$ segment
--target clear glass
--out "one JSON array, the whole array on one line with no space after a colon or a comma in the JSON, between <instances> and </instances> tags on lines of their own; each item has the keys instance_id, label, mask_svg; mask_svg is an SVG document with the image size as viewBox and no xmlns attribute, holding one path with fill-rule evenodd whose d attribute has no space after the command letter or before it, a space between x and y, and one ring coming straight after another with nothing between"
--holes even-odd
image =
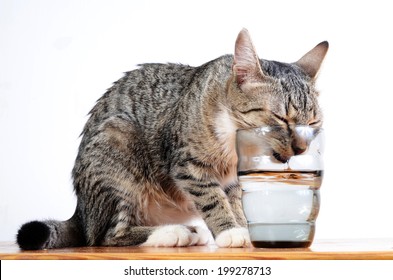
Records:
<instances>
[{"instance_id":1,"label":"clear glass","mask_svg":"<svg viewBox=\"0 0 393 280\"><path fill-rule=\"evenodd\" d=\"M242 199L243 209L247 220L252 244L256 247L277 248L309 247L313 241L315 230L315 224L320 205L320 188L323 176L323 161L322 157L324 145L324 134L323 129L310 126L265 126L252 129L237 130L238 173L239 181L243 191Z\"/></svg>"}]
</instances>

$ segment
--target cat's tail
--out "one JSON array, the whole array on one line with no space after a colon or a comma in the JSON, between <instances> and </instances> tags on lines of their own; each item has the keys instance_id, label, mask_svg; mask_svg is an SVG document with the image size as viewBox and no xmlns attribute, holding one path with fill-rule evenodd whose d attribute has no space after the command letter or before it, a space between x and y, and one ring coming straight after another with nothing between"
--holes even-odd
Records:
<instances>
[{"instance_id":1,"label":"cat's tail","mask_svg":"<svg viewBox=\"0 0 393 280\"><path fill-rule=\"evenodd\" d=\"M17 242L20 248L24 250L33 250L55 248L86 246L86 243L81 224L77 214L75 213L69 220L65 221L45 220L47 221L33 221L23 224L17 234Z\"/></svg>"}]
</instances>

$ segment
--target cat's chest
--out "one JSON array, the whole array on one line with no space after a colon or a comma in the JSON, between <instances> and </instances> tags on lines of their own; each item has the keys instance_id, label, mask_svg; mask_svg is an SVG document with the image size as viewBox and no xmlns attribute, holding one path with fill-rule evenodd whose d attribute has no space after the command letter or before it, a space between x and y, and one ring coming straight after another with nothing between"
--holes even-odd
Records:
<instances>
[{"instance_id":1,"label":"cat's chest","mask_svg":"<svg viewBox=\"0 0 393 280\"><path fill-rule=\"evenodd\" d=\"M220 179L220 183L223 188L235 184L237 181L237 165L236 142L236 132L237 128L231 119L230 114L225 109L217 114L215 121L215 135L220 147L217 152L218 152L219 167Z\"/></svg>"}]
</instances>

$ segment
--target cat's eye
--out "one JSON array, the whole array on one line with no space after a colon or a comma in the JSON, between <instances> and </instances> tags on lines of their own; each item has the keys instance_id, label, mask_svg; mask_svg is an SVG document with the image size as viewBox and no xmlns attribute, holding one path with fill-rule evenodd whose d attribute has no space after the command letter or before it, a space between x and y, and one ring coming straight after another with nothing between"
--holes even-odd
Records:
<instances>
[{"instance_id":1,"label":"cat's eye","mask_svg":"<svg viewBox=\"0 0 393 280\"><path fill-rule=\"evenodd\" d=\"M311 122L307 125L311 126L315 126L320 124L322 122L319 120Z\"/></svg>"},{"instance_id":2,"label":"cat's eye","mask_svg":"<svg viewBox=\"0 0 393 280\"><path fill-rule=\"evenodd\" d=\"M254 109L250 109L245 111L241 111L241 113L246 114L253 112L260 112L264 110L261 108L252 108Z\"/></svg>"},{"instance_id":3,"label":"cat's eye","mask_svg":"<svg viewBox=\"0 0 393 280\"><path fill-rule=\"evenodd\" d=\"M275 113L272 114L279 120L287 124L288 124L288 120L285 118Z\"/></svg>"}]
</instances>

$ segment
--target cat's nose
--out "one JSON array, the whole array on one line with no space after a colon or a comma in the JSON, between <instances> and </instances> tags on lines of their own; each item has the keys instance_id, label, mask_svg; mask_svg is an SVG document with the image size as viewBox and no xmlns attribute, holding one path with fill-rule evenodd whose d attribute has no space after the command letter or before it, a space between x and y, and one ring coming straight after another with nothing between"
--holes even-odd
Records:
<instances>
[{"instance_id":1,"label":"cat's nose","mask_svg":"<svg viewBox=\"0 0 393 280\"><path fill-rule=\"evenodd\" d=\"M273 155L275 159L282 163L287 163L289 161L290 157L290 155L286 155L275 152L273 152Z\"/></svg>"},{"instance_id":2,"label":"cat's nose","mask_svg":"<svg viewBox=\"0 0 393 280\"><path fill-rule=\"evenodd\" d=\"M304 147L294 146L293 148L292 146L295 155L299 155L305 152L306 150L306 148Z\"/></svg>"},{"instance_id":3,"label":"cat's nose","mask_svg":"<svg viewBox=\"0 0 393 280\"><path fill-rule=\"evenodd\" d=\"M292 143L292 148L294 155L298 155L302 154L307 150L308 144L307 140L302 138L297 135L293 140Z\"/></svg>"}]
</instances>

